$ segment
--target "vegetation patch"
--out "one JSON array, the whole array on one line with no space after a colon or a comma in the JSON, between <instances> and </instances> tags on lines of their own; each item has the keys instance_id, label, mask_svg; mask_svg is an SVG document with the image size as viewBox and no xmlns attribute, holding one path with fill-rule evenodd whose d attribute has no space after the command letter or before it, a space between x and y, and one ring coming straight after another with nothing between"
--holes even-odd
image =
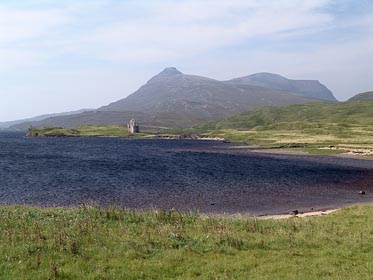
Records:
<instances>
[{"instance_id":1,"label":"vegetation patch","mask_svg":"<svg viewBox=\"0 0 373 280\"><path fill-rule=\"evenodd\" d=\"M86 125L84 126L80 126L73 129L69 129L61 127L54 127L34 128L30 128L27 135L31 137L105 137L103 136L110 137L145 137L147 134L140 133L130 134L126 127L121 126L117 125L104 125L100 126L94 125Z\"/></svg>"},{"instance_id":2,"label":"vegetation patch","mask_svg":"<svg viewBox=\"0 0 373 280\"><path fill-rule=\"evenodd\" d=\"M7 279L370 279L373 272L372 260L373 256L373 206L354 206L336 212L327 216L304 218L293 218L286 220L260 220L252 218L229 218L202 216L192 213L179 213L171 211L156 211L142 212L120 209L102 209L91 207L45 209L22 207L0 207L0 279Z\"/></svg>"},{"instance_id":3,"label":"vegetation patch","mask_svg":"<svg viewBox=\"0 0 373 280\"><path fill-rule=\"evenodd\" d=\"M268 107L260 108L231 117L217 122L213 122L195 127L195 132L204 136L213 136L226 138L232 141L243 142L249 142L263 147L272 148L302 148L313 154L336 154L347 152L351 149L361 148L368 149L373 148L373 101L365 101L353 103L349 102L343 103L312 103L297 105L293 105L278 107ZM326 151L318 151L319 147L337 146L340 150Z\"/></svg>"}]
</instances>

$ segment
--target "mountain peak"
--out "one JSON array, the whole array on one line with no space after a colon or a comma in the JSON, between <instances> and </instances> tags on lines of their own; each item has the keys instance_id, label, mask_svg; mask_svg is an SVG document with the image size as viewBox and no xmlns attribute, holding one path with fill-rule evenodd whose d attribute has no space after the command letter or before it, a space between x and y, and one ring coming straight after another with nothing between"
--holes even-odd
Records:
<instances>
[{"instance_id":1,"label":"mountain peak","mask_svg":"<svg viewBox=\"0 0 373 280\"><path fill-rule=\"evenodd\" d=\"M253 74L247 77L252 79L267 80L272 80L283 81L288 79L280 75L272 73L266 72L261 72L259 73Z\"/></svg>"},{"instance_id":2,"label":"mountain peak","mask_svg":"<svg viewBox=\"0 0 373 280\"><path fill-rule=\"evenodd\" d=\"M156 75L151 78L148 82L148 83L159 82L161 81L162 82L169 79L170 78L176 77L183 74L177 68L173 67L168 67Z\"/></svg>"},{"instance_id":3,"label":"mountain peak","mask_svg":"<svg viewBox=\"0 0 373 280\"><path fill-rule=\"evenodd\" d=\"M178 75L183 73L181 72L175 67L168 67L166 68L161 72L157 75Z\"/></svg>"},{"instance_id":4,"label":"mountain peak","mask_svg":"<svg viewBox=\"0 0 373 280\"><path fill-rule=\"evenodd\" d=\"M265 76L276 77L280 77L284 78L284 77L278 74L267 72L258 72L260 73L256 73L249 76Z\"/></svg>"}]
</instances>

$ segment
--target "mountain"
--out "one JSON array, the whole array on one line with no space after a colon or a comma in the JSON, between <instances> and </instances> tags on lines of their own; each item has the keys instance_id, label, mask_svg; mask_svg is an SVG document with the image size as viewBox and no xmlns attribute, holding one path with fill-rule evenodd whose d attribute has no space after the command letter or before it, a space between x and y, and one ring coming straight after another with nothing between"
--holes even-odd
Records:
<instances>
[{"instance_id":1,"label":"mountain","mask_svg":"<svg viewBox=\"0 0 373 280\"><path fill-rule=\"evenodd\" d=\"M151 79L143 86L138 90L126 98L97 109L100 111L128 111L151 112L155 113L162 112L169 112L199 115L208 120L219 118L261 106L282 105L294 103L303 103L309 101L315 101L305 97L294 93L263 88L247 85L239 85L227 83L204 77L183 74L175 68L171 67L166 69Z\"/></svg>"},{"instance_id":2,"label":"mountain","mask_svg":"<svg viewBox=\"0 0 373 280\"><path fill-rule=\"evenodd\" d=\"M280 90L297 93L302 95L306 97L316 98L322 100L333 101L337 101L332 92L325 86L316 80L294 80L288 79L279 75L270 73L259 73L247 76L233 79L226 82L239 85L248 85L262 87L272 89Z\"/></svg>"},{"instance_id":3,"label":"mountain","mask_svg":"<svg viewBox=\"0 0 373 280\"><path fill-rule=\"evenodd\" d=\"M96 124L125 124L130 118L135 117L142 127L160 127L183 128L230 116L241 112L264 106L275 106L319 101L328 99L308 96L302 93L250 85L232 81L225 82L199 76L183 74L174 67L168 67L152 78L144 85L127 97L91 112L70 116L48 118L38 122L32 122L20 124L12 127L19 129L26 129L31 125L35 127L50 126L61 126L69 128L79 125Z\"/></svg>"},{"instance_id":4,"label":"mountain","mask_svg":"<svg viewBox=\"0 0 373 280\"><path fill-rule=\"evenodd\" d=\"M347 102L358 102L370 100L373 100L373 91L369 91L371 92L366 92L358 94L349 99Z\"/></svg>"},{"instance_id":5,"label":"mountain","mask_svg":"<svg viewBox=\"0 0 373 280\"><path fill-rule=\"evenodd\" d=\"M80 114L84 112L90 111L93 109L81 109L79 110L67 112L58 113L50 114L46 114L30 118L17 120L4 122L0 122L0 129L7 129L13 126L24 123L30 123L41 121L48 118L60 116L64 116L71 115Z\"/></svg>"}]
</instances>

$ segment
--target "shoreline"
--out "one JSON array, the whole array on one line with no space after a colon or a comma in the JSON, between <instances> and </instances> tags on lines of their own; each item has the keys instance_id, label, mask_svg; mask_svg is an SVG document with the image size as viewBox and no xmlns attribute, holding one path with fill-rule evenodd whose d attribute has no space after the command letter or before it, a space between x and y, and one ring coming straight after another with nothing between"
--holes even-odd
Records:
<instances>
[{"instance_id":1,"label":"shoreline","mask_svg":"<svg viewBox=\"0 0 373 280\"><path fill-rule=\"evenodd\" d=\"M325 216L350 207L359 206L373 206L373 202L368 202L364 203L355 203L344 205L340 207L330 208L322 208L317 210L303 211L299 211L299 213L294 213L262 214L257 215L244 212L230 213L215 213L183 210L179 210L172 208L168 209L152 208L128 208L114 205L108 206L104 206L92 204L85 204L64 206L52 205L47 206L39 205L15 204L0 204L0 208L24 208L44 210L74 210L82 208L84 209L95 208L99 210L120 210L137 213L138 214L156 212L174 213L183 214L193 214L203 218L210 218L247 219L270 220L281 220L293 218L304 218Z\"/></svg>"},{"instance_id":2,"label":"shoreline","mask_svg":"<svg viewBox=\"0 0 373 280\"><path fill-rule=\"evenodd\" d=\"M373 206L373 201L369 201L371 202L366 202L346 204L338 206L322 207L311 210L303 210L305 211L298 210L291 211L288 213L281 212L277 213L265 214L252 214L245 212L239 213L230 213L232 214L226 213L200 213L200 217L211 217L224 218L243 219L247 219L270 220L284 220L292 218L304 218L325 216L342 210L348 208L358 206ZM298 211L295 214L294 211Z\"/></svg>"},{"instance_id":3,"label":"shoreline","mask_svg":"<svg viewBox=\"0 0 373 280\"><path fill-rule=\"evenodd\" d=\"M231 146L227 148L227 150L248 151L255 153L263 154L286 155L318 156L356 159L373 160L373 149L351 148L346 148L344 153L330 154L312 154L312 153L294 148L271 148L261 147L254 144L250 144L240 141L236 142L224 137L215 137L192 135L185 136L177 134L174 135L170 134L156 134L144 132L144 135L137 135L135 134L123 136L109 135L36 135L25 135L26 138L99 138L119 138L131 140L190 140L203 142L208 141L227 144L231 144ZM314 148L323 151L343 150L345 149L332 146L334 147L320 147ZM241 147L246 146L248 147Z\"/></svg>"},{"instance_id":4,"label":"shoreline","mask_svg":"<svg viewBox=\"0 0 373 280\"><path fill-rule=\"evenodd\" d=\"M254 153L262 154L281 155L287 155L310 156L318 156L327 157L340 158L368 160L373 160L373 158L371 154L367 155L366 154L354 153L348 152L350 153L334 154L310 154L309 152L305 151L288 148L263 148L257 147L249 148L236 148L235 146L231 146L228 150L239 151L248 151ZM324 149L318 148L321 150L326 150Z\"/></svg>"},{"instance_id":5,"label":"shoreline","mask_svg":"<svg viewBox=\"0 0 373 280\"><path fill-rule=\"evenodd\" d=\"M329 215L330 214L345 208L345 207L340 207L342 208L338 208L326 210L318 210L306 212L301 212L298 214L285 214L267 215L259 216L256 218L265 220L270 219L278 220L280 219L299 218L303 218L312 217ZM354 205L346 206L347 207L349 207L355 205L364 205L362 204L352 204Z\"/></svg>"}]
</instances>

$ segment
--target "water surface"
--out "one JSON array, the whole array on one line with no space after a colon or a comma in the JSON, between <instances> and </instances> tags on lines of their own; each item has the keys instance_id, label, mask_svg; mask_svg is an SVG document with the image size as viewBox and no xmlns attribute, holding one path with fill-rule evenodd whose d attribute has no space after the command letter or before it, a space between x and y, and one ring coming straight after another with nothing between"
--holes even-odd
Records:
<instances>
[{"instance_id":1,"label":"water surface","mask_svg":"<svg viewBox=\"0 0 373 280\"><path fill-rule=\"evenodd\" d=\"M22 134L12 133L0 133L0 203L48 206L66 206L93 203L103 205L115 205L132 208L173 208L181 210L197 210L210 213L235 213L264 214L288 212L293 209L307 210L332 207L373 200L372 174L373 170L372 161L319 157L313 157L282 155L281 156L227 151L227 144L207 141L179 140L132 140L120 138L24 138ZM356 193L361 189L367 190L368 195L361 196Z\"/></svg>"}]
</instances>

